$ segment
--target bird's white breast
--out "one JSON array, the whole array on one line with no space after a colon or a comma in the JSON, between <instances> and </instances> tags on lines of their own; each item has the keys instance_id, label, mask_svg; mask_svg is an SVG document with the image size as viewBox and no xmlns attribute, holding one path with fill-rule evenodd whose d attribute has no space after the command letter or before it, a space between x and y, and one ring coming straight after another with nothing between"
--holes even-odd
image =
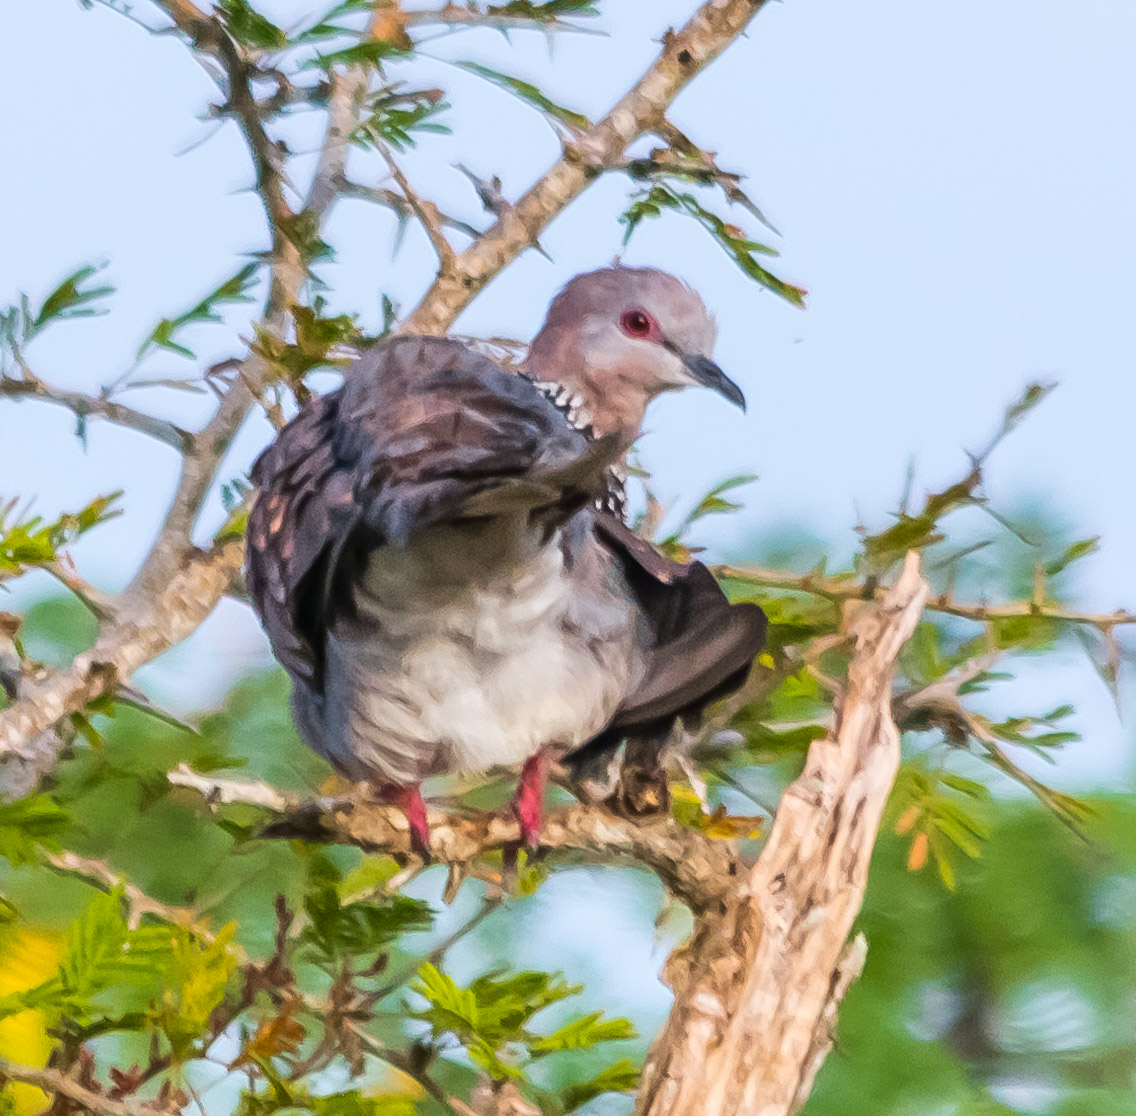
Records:
<instances>
[{"instance_id":1,"label":"bird's white breast","mask_svg":"<svg viewBox=\"0 0 1136 1116\"><path fill-rule=\"evenodd\" d=\"M336 629L329 641L329 671L339 675L338 697L347 704L339 745L359 753L354 757L396 782L451 766L472 771L521 762L545 744L578 747L602 730L642 670L636 655L636 612L615 563L595 545L570 564L557 538L541 544L527 528L498 522L480 533L468 527L435 529L403 551L383 549L373 554L356 595L357 614L350 624Z\"/></svg>"}]
</instances>

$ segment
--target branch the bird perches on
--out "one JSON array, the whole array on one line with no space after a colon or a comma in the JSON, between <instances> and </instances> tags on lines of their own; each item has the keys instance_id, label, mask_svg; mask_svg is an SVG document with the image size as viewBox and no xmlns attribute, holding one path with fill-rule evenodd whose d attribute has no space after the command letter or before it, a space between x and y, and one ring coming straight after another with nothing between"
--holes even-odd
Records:
<instances>
[{"instance_id":1,"label":"branch the bird perches on","mask_svg":"<svg viewBox=\"0 0 1136 1116\"><path fill-rule=\"evenodd\" d=\"M917 624L929 591L916 552L910 552L894 585L877 600L864 603L849 621L855 647L833 732L812 744L803 773L786 789L767 841L756 863L747 867L732 846L666 820L639 823L613 817L598 807L574 806L550 813L543 836L544 848L594 862L633 861L653 871L695 914L692 936L668 961L663 976L676 995L671 1015L647 1057L637 1110L638 1116L789 1116L801 1107L829 1050L840 1001L859 973L867 949L863 937L848 941L863 899L871 853L899 762L899 734L892 716L892 681L897 657ZM255 804L278 815L266 832L283 837L302 835L410 857L410 837L404 816L394 807L330 799L305 804L263 784L214 779L184 769L170 774L170 783L199 792L210 802ZM435 857L461 873L485 853L519 839L515 821L475 819L431 816Z\"/></svg>"}]
</instances>

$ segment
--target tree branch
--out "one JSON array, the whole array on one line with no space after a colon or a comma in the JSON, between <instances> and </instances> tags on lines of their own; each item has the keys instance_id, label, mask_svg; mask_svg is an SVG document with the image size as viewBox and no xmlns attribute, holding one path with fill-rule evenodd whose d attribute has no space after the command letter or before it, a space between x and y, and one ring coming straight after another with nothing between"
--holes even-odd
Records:
<instances>
[{"instance_id":1,"label":"tree branch","mask_svg":"<svg viewBox=\"0 0 1136 1116\"><path fill-rule=\"evenodd\" d=\"M731 847L666 818L643 823L617 817L598 807L576 805L551 811L542 826L541 846L546 850L567 852L584 863L632 862L655 872L679 899L699 911L718 904L730 881L738 876L740 863ZM262 833L265 837L306 839L354 845L369 852L384 852L409 861L413 856L406 819L400 810L358 797L306 800L283 793L265 783L220 779L198 774L183 766L168 775L171 784L198 792L210 805L251 804L277 815ZM520 841L520 829L512 816L494 815L466 818L429 810L432 856L435 861L466 868L488 852L501 850Z\"/></svg>"},{"instance_id":2,"label":"tree branch","mask_svg":"<svg viewBox=\"0 0 1136 1116\"><path fill-rule=\"evenodd\" d=\"M411 210L417 218L433 247L438 259L440 276L448 274L453 268L455 259L454 249L446 238L443 229L444 219L435 204L420 197L410 184L391 153L384 144L380 149L391 174Z\"/></svg>"},{"instance_id":3,"label":"tree branch","mask_svg":"<svg viewBox=\"0 0 1136 1116\"><path fill-rule=\"evenodd\" d=\"M690 942L670 958L665 974L677 997L670 1018L647 1058L637 1111L642 1116L725 1116L759 1113L763 1116L788 1116L801 1106L830 1046L836 1006L862 961L862 948L845 953L845 944L863 897L869 863L882 813L899 764L899 734L891 715L891 683L896 658L917 623L928 591L913 551L896 585L858 617L847 691L832 735L811 745L805 771L785 792L764 851L748 876L739 878L723 903L700 913Z\"/></svg>"},{"instance_id":4,"label":"tree branch","mask_svg":"<svg viewBox=\"0 0 1136 1116\"><path fill-rule=\"evenodd\" d=\"M106 1116L169 1116L169 1109L158 1104L125 1100L114 1100L104 1094L88 1088L56 1069L48 1068L41 1069L20 1065L0 1056L0 1081L6 1080L35 1086L50 1094L65 1097L85 1111Z\"/></svg>"},{"instance_id":5,"label":"tree branch","mask_svg":"<svg viewBox=\"0 0 1136 1116\"><path fill-rule=\"evenodd\" d=\"M154 899L135 885L124 875L116 871L104 860L81 856L73 852L65 850L57 853L47 852L43 854L46 865L59 874L81 878L106 894L120 888L129 908L128 924L132 928L137 927L144 915L152 915L172 924L189 927L199 918L192 908L170 906ZM205 941L214 937L202 928L198 932Z\"/></svg>"},{"instance_id":6,"label":"tree branch","mask_svg":"<svg viewBox=\"0 0 1136 1116\"><path fill-rule=\"evenodd\" d=\"M66 669L24 682L19 700L0 714L0 758L13 755L42 773L61 748L58 739L43 747L43 734L61 719L123 683L135 669L192 633L234 581L243 560L241 545L232 542L205 558L191 550L192 529L223 457L269 375L266 363L254 353L236 365L237 376L212 420L192 438L169 511L143 567L119 603L118 619L105 626L94 648ZM564 155L523 199L500 214L495 225L452 261L402 328L427 333L444 331L462 308L548 224L603 169L618 162L631 140L663 121L666 108L685 84L739 36L766 0L707 0L681 32L667 34L660 57L607 117L565 149ZM280 336L307 277L298 250L282 229L294 215L285 198L282 154L263 128L263 108L252 95L250 83L257 72L216 21L189 0L158 0L197 50L222 64L229 80L227 107L240 121L250 148L273 238L272 284L263 322L266 330ZM305 208L322 217L341 189L350 133L368 78L363 69L354 67L333 84L327 132ZM162 602L170 602L171 616L161 616Z\"/></svg>"},{"instance_id":7,"label":"tree branch","mask_svg":"<svg viewBox=\"0 0 1136 1116\"><path fill-rule=\"evenodd\" d=\"M182 452L192 447L193 435L171 422L133 409L100 396L95 396L51 386L38 377L26 371L21 378L0 376L0 395L17 401L30 397L65 407L82 420L93 417L100 418L156 439Z\"/></svg>"},{"instance_id":8,"label":"tree branch","mask_svg":"<svg viewBox=\"0 0 1136 1116\"><path fill-rule=\"evenodd\" d=\"M766 0L707 0L681 31L666 33L662 52L645 74L603 119L565 147L563 156L519 201L502 212L494 226L453 260L453 266L440 272L427 294L402 325L401 333L443 334L484 286L527 247L536 244L543 229L603 171L617 165L631 142L663 121L666 109L686 84L743 32Z\"/></svg>"},{"instance_id":9,"label":"tree branch","mask_svg":"<svg viewBox=\"0 0 1136 1116\"><path fill-rule=\"evenodd\" d=\"M415 216L415 212L408 199L397 191L377 186L373 187L350 181L343 181L338 195L343 198L351 198L376 204L392 210L401 221ZM442 212L437 206L433 205L439 221L442 225L461 232L472 239L480 235L478 230L469 224Z\"/></svg>"},{"instance_id":10,"label":"tree branch","mask_svg":"<svg viewBox=\"0 0 1136 1116\"><path fill-rule=\"evenodd\" d=\"M231 540L208 552L194 554L153 598L136 602L113 623L105 627L91 650L78 656L67 669L23 679L18 700L0 714L0 762L10 755L23 762L33 762L41 773L51 768L61 746L58 737L50 750L40 747L43 734L68 714L82 709L93 700L115 691L136 669L193 633L239 576L243 557L243 544Z\"/></svg>"},{"instance_id":11,"label":"tree branch","mask_svg":"<svg viewBox=\"0 0 1136 1116\"><path fill-rule=\"evenodd\" d=\"M1035 617L1107 629L1116 626L1136 624L1136 612L1121 610L1104 613L1085 612L1034 601L1021 601L998 605L956 602L950 594L928 596L925 609L983 623L994 621ZM812 574L798 575L776 570L747 566L718 565L713 568L716 575L723 578L732 578L765 588L800 592L838 602L866 599L865 587L849 577L818 577ZM882 600L888 590L878 586L871 594L873 600Z\"/></svg>"}]
</instances>

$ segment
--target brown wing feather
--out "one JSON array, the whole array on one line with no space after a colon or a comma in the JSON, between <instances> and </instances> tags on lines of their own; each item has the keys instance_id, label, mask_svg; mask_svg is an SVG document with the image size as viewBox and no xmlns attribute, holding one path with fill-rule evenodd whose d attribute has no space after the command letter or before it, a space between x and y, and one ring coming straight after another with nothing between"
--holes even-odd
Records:
<instances>
[{"instance_id":1,"label":"brown wing feather","mask_svg":"<svg viewBox=\"0 0 1136 1116\"><path fill-rule=\"evenodd\" d=\"M440 338L398 338L363 355L350 370L343 389L310 401L255 464L252 477L259 491L249 518L247 572L249 596L283 665L293 676L317 691L322 685L322 652L328 623L350 595L341 591L371 548L404 545L412 529L462 517L493 515L524 508L552 523L571 514L604 492L607 467L623 448L612 440L589 441L528 381L508 373L461 343Z\"/></svg>"},{"instance_id":2,"label":"brown wing feather","mask_svg":"<svg viewBox=\"0 0 1136 1116\"><path fill-rule=\"evenodd\" d=\"M668 719L696 717L707 704L740 688L755 658L764 645L767 623L764 612L755 604L731 604L708 569L700 563L681 564L668 559L619 520L601 513L596 519L597 534L621 559L631 586L648 618L653 640L645 679L620 707L604 735L609 739L651 728Z\"/></svg>"}]
</instances>

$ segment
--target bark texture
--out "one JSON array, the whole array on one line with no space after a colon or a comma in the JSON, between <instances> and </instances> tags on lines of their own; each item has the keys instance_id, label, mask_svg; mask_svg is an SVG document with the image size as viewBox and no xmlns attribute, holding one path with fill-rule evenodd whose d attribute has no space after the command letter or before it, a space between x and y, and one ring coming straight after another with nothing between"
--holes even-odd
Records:
<instances>
[{"instance_id":1,"label":"bark texture","mask_svg":"<svg viewBox=\"0 0 1136 1116\"><path fill-rule=\"evenodd\" d=\"M849 934L862 902L870 859L883 810L899 764L899 734L891 714L891 685L897 655L918 621L928 590L912 552L897 583L880 602L866 606L855 621L856 649L833 735L812 744L804 772L785 793L766 847L755 865L736 887L698 913L693 938L668 961L664 976L676 994L672 1015L647 1057L637 1111L642 1116L780 1116L799 1110L831 1045L836 1008L864 959L862 938L847 949Z\"/></svg>"}]
</instances>

